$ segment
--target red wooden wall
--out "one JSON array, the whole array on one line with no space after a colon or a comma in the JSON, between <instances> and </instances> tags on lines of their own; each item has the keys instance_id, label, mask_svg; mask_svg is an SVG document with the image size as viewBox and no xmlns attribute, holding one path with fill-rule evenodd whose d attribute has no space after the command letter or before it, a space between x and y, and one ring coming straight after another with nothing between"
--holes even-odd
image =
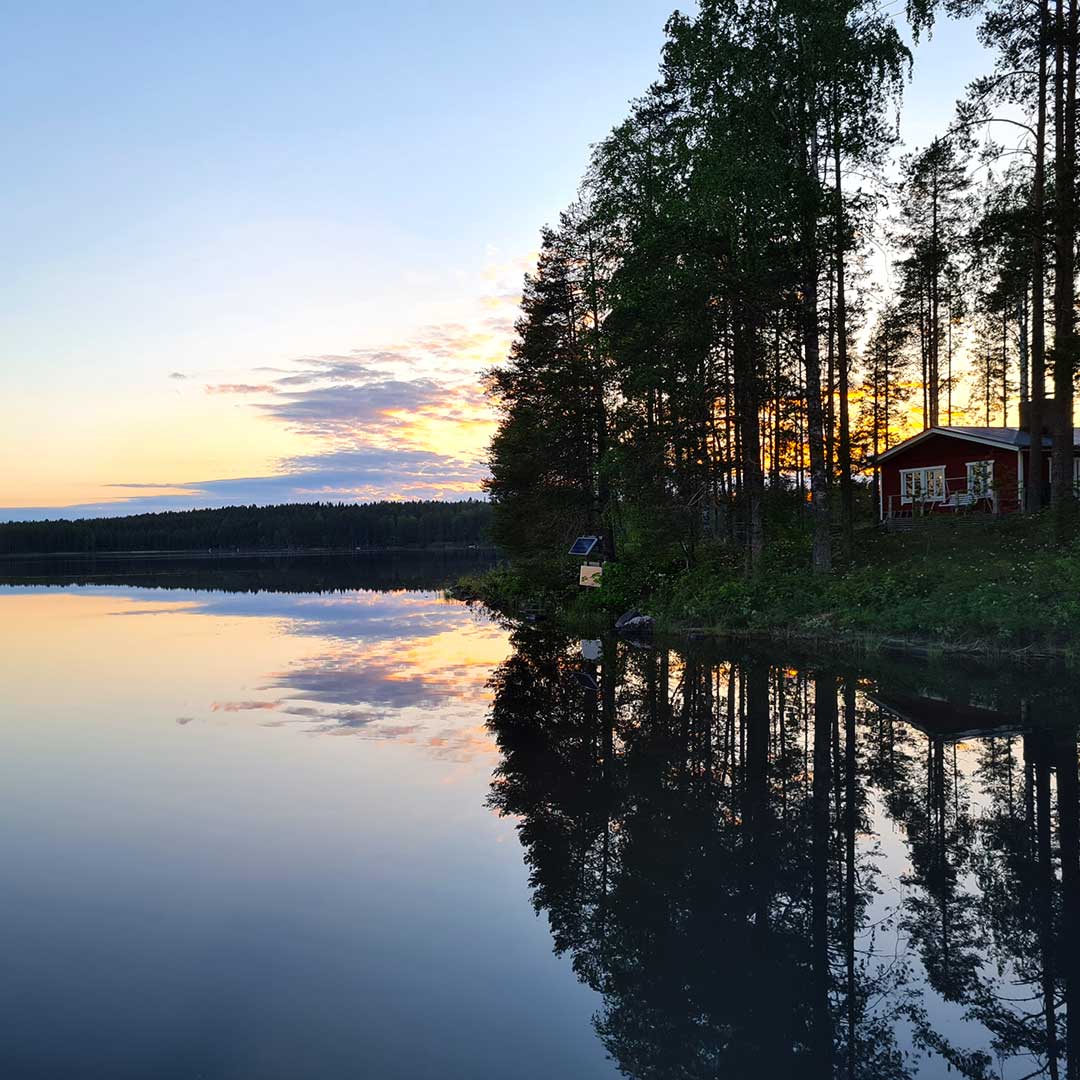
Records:
<instances>
[{"instance_id":1,"label":"red wooden wall","mask_svg":"<svg viewBox=\"0 0 1080 1080\"><path fill-rule=\"evenodd\" d=\"M1000 512L1013 512L1019 509L1018 454L1015 448L999 448L951 436L935 434L886 460L880 467L880 475L883 513L888 514L891 495L895 512L908 512L912 504L901 504L900 471L906 469L944 465L948 493L966 490L967 476L966 463L978 461L993 461L993 484ZM953 508L934 505L934 511L952 512Z\"/></svg>"}]
</instances>

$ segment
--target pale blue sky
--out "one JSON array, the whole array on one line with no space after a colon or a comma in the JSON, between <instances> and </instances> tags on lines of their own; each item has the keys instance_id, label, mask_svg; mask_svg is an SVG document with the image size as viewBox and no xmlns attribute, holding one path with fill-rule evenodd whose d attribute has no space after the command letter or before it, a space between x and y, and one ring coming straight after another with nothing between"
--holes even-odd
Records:
<instances>
[{"instance_id":1,"label":"pale blue sky","mask_svg":"<svg viewBox=\"0 0 1080 1080\"><path fill-rule=\"evenodd\" d=\"M17 464L0 487L0 507L88 504L132 494L111 484L159 485L184 505L213 481L255 478L276 475L272 490L280 498L286 462L370 447L370 439L285 427L256 395L208 394L207 386L264 383L259 367L289 369L296 358L394 348L428 378L448 370L458 382L504 347L512 297L541 225L571 199L593 143L625 115L626 102L654 78L671 0L554 0L538 6L488 2L386 4L52 3L6 11L0 136L6 149L0 325L4 347L0 392L12 420L0 440L1 457ZM924 142L947 122L953 100L987 61L977 55L970 26L943 24L919 57L903 118L908 141ZM434 350L431 333L465 329ZM357 483L355 497L378 493Z\"/></svg>"}]
</instances>

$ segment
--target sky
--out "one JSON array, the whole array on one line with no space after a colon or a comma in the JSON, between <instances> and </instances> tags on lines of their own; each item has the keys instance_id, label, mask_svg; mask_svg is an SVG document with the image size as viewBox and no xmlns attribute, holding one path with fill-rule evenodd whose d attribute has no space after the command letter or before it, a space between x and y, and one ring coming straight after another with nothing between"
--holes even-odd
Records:
<instances>
[{"instance_id":1,"label":"sky","mask_svg":"<svg viewBox=\"0 0 1080 1080\"><path fill-rule=\"evenodd\" d=\"M0 179L4 260L0 273L0 402L0 520L316 499L460 498L479 494L493 418L479 375L506 355L524 274L533 262L540 228L572 200L590 152L654 78L672 0L550 0L542 5L473 0L410 3L110 3L20 5L6 12L0 131L8 163ZM942 23L920 48L901 119L906 144L923 145L947 124L955 98L991 62L976 43L973 23Z\"/></svg>"}]
</instances>

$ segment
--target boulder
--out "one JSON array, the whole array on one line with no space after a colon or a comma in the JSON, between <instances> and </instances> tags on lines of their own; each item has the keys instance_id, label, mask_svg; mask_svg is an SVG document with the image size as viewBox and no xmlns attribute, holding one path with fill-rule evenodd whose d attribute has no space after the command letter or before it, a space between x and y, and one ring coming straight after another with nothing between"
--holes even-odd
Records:
<instances>
[{"instance_id":1,"label":"boulder","mask_svg":"<svg viewBox=\"0 0 1080 1080\"><path fill-rule=\"evenodd\" d=\"M631 610L619 617L615 624L616 630L629 633L640 633L651 632L654 627L654 619L635 610Z\"/></svg>"}]
</instances>

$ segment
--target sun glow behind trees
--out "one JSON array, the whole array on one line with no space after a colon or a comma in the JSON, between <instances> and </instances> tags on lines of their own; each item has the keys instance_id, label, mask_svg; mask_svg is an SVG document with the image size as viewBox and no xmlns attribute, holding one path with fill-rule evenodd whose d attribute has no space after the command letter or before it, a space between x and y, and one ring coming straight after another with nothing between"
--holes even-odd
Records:
<instances>
[{"instance_id":1,"label":"sun glow behind trees","mask_svg":"<svg viewBox=\"0 0 1080 1080\"><path fill-rule=\"evenodd\" d=\"M595 153L578 202L545 236L537 274L529 279L511 363L491 376L503 419L492 449L490 486L501 540L523 557L538 556L576 531L604 530L630 553L680 549L691 562L696 542L711 535L739 543L754 567L765 552L767 516L782 533L786 499L799 516L809 494L814 568L829 570L836 524L842 555L850 554L857 488L852 474L865 471L868 458L919 426L1014 419L1021 387L1037 398L1048 358L1063 410L1051 413L1056 445L1071 437L1074 212L1070 195L1047 196L1034 151L1047 117L1060 139L1048 171L1070 177L1075 148L1076 3L1055 24L1032 22L1021 3L952 4L949 14L982 13L982 41L996 51L1000 69L974 84L946 132L902 158L895 181L888 174L897 136L894 120L911 56L892 17L862 3L749 0L733 5L709 1L695 18L672 17L659 78ZM1041 339L1049 283L1044 256L1054 223L1054 349L1048 352ZM909 12L914 34L925 33L939 11L929 5ZM873 248L886 249L891 272L884 283L869 270ZM1018 144L997 145L985 133L1010 124L1022 132ZM1063 88L1055 107L1044 72L1057 63ZM1072 493L1059 483L1054 499L1064 507Z\"/></svg>"}]
</instances>

